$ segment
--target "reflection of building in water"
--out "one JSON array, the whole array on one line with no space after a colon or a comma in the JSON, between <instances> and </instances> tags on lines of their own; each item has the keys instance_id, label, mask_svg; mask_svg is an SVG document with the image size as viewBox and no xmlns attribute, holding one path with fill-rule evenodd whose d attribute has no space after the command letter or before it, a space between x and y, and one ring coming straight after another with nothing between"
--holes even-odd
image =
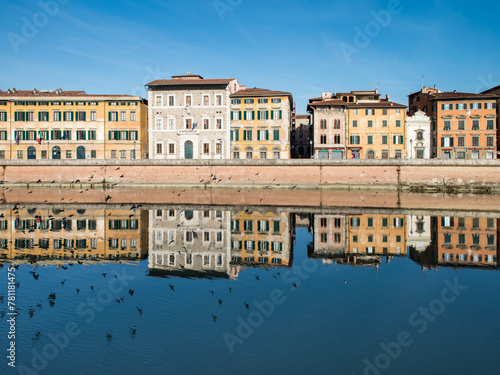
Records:
<instances>
[{"instance_id":1,"label":"reflection of building in water","mask_svg":"<svg viewBox=\"0 0 500 375\"><path fill-rule=\"evenodd\" d=\"M437 229L437 246L435 256L436 264L443 266L498 266L498 250L497 237L498 222L496 218L446 217L435 219L435 225Z\"/></svg>"},{"instance_id":2,"label":"reflection of building in water","mask_svg":"<svg viewBox=\"0 0 500 375\"><path fill-rule=\"evenodd\" d=\"M249 266L253 267L268 266L277 266L290 267L292 263L291 224L290 213L256 212L241 211L232 214L231 227L231 263L233 267L233 277L237 277L238 266Z\"/></svg>"},{"instance_id":3,"label":"reflection of building in water","mask_svg":"<svg viewBox=\"0 0 500 375\"><path fill-rule=\"evenodd\" d=\"M345 215L325 214L315 214L313 218L313 244L308 246L308 256L312 258L319 258L323 259L324 263L331 263L334 259L341 262L345 258L346 248L345 223Z\"/></svg>"},{"instance_id":4,"label":"reflection of building in water","mask_svg":"<svg viewBox=\"0 0 500 375\"><path fill-rule=\"evenodd\" d=\"M420 216L406 215L407 225L407 246L419 252L426 250L431 243L431 216Z\"/></svg>"},{"instance_id":5,"label":"reflection of building in water","mask_svg":"<svg viewBox=\"0 0 500 375\"><path fill-rule=\"evenodd\" d=\"M54 260L62 262L73 260L116 260L125 259L129 260L140 259L146 255L147 247L147 214L142 211L116 210L54 209L33 209L0 210L0 259L28 259L32 261L41 261Z\"/></svg>"},{"instance_id":6,"label":"reflection of building in water","mask_svg":"<svg viewBox=\"0 0 500 375\"><path fill-rule=\"evenodd\" d=\"M308 257L321 258L326 262L335 262L355 265L376 266L381 262L381 256L385 256L388 262L395 256L406 256L406 219L404 215L376 215L372 214L356 215L315 214L313 220L313 244L308 249Z\"/></svg>"},{"instance_id":7,"label":"reflection of building in water","mask_svg":"<svg viewBox=\"0 0 500 375\"><path fill-rule=\"evenodd\" d=\"M230 215L229 211L213 210L150 210L149 215L150 222L149 239L149 275L154 276L216 277L228 277L230 272L229 265L230 258L229 245L229 229Z\"/></svg>"}]
</instances>

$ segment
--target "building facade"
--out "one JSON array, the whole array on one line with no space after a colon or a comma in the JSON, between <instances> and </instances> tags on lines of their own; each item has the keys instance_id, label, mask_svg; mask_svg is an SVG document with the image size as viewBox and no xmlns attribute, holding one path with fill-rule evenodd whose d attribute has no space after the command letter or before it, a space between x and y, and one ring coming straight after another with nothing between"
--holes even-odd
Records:
<instances>
[{"instance_id":1,"label":"building facade","mask_svg":"<svg viewBox=\"0 0 500 375\"><path fill-rule=\"evenodd\" d=\"M291 114L293 99L290 93L257 88L243 89L231 94L231 159L290 159L290 144Z\"/></svg>"},{"instance_id":2,"label":"building facade","mask_svg":"<svg viewBox=\"0 0 500 375\"><path fill-rule=\"evenodd\" d=\"M313 132L314 157L321 159L342 159L346 158L346 103L338 98L334 98L332 93L323 93L321 98L314 98L309 100L308 109L312 116Z\"/></svg>"},{"instance_id":3,"label":"building facade","mask_svg":"<svg viewBox=\"0 0 500 375\"><path fill-rule=\"evenodd\" d=\"M292 119L292 125L290 138L291 142L291 158L295 158L299 159L304 158L311 158L312 154L313 144L313 131L311 121L311 117L309 114L305 115L298 114L300 115L295 115Z\"/></svg>"},{"instance_id":4,"label":"building facade","mask_svg":"<svg viewBox=\"0 0 500 375\"><path fill-rule=\"evenodd\" d=\"M10 89L0 93L0 159L140 159L147 158L148 145L147 128L147 102L140 97L125 95L93 95L80 91L64 91L60 89L52 91Z\"/></svg>"},{"instance_id":5,"label":"building facade","mask_svg":"<svg viewBox=\"0 0 500 375\"><path fill-rule=\"evenodd\" d=\"M339 93L335 95L347 103L347 116L346 120L347 126L346 136L347 152L347 159L388 159L392 158L399 159L406 157L406 106L392 102L388 96L383 100L377 90L373 91L353 91L349 93Z\"/></svg>"},{"instance_id":6,"label":"building facade","mask_svg":"<svg viewBox=\"0 0 500 375\"><path fill-rule=\"evenodd\" d=\"M432 138L432 157L444 159L497 159L497 103L499 96L495 94L479 94L459 92L442 92L436 89L429 89L425 87L420 92L409 94L409 113L412 114L419 110L424 112L431 118Z\"/></svg>"},{"instance_id":7,"label":"building facade","mask_svg":"<svg viewBox=\"0 0 500 375\"><path fill-rule=\"evenodd\" d=\"M412 159L430 159L432 147L431 140L432 140L431 123L430 119L423 111L417 111L413 116L407 117L406 128L407 135L406 140L406 148L408 153L407 158Z\"/></svg>"},{"instance_id":8,"label":"building facade","mask_svg":"<svg viewBox=\"0 0 500 375\"><path fill-rule=\"evenodd\" d=\"M148 125L150 159L228 159L230 155L230 95L239 90L239 85L237 79L205 79L201 76L188 73L187 75L172 76L172 79L166 79L158 80L148 83L149 112Z\"/></svg>"}]
</instances>

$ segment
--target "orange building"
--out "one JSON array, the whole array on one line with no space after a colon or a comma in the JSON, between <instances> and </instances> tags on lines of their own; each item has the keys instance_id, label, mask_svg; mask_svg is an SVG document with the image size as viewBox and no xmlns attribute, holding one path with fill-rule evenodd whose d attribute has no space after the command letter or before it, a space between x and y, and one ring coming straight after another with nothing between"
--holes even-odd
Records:
<instances>
[{"instance_id":1,"label":"orange building","mask_svg":"<svg viewBox=\"0 0 500 375\"><path fill-rule=\"evenodd\" d=\"M432 144L432 157L447 159L497 159L497 102L500 96L494 93L484 94L478 94L459 92L442 92L436 88L424 88L418 92L409 95L409 115L412 115L419 110L423 111L431 118Z\"/></svg>"}]
</instances>

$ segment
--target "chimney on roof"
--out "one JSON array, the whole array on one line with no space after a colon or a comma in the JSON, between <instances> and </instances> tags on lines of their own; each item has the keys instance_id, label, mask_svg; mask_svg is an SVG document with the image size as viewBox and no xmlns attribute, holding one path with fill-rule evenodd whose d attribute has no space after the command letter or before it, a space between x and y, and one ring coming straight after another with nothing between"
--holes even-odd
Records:
<instances>
[{"instance_id":1,"label":"chimney on roof","mask_svg":"<svg viewBox=\"0 0 500 375\"><path fill-rule=\"evenodd\" d=\"M35 96L38 92L36 88L33 90L33 94L35 94Z\"/></svg>"},{"instance_id":2,"label":"chimney on roof","mask_svg":"<svg viewBox=\"0 0 500 375\"><path fill-rule=\"evenodd\" d=\"M333 95L332 92L323 92L322 95L322 99L324 100L331 99Z\"/></svg>"},{"instance_id":3,"label":"chimney on roof","mask_svg":"<svg viewBox=\"0 0 500 375\"><path fill-rule=\"evenodd\" d=\"M246 85L240 85L240 90L244 90L248 87Z\"/></svg>"},{"instance_id":4,"label":"chimney on roof","mask_svg":"<svg viewBox=\"0 0 500 375\"><path fill-rule=\"evenodd\" d=\"M10 88L7 90L8 94L11 94L12 92L12 90Z\"/></svg>"},{"instance_id":5,"label":"chimney on roof","mask_svg":"<svg viewBox=\"0 0 500 375\"><path fill-rule=\"evenodd\" d=\"M452 91L455 93L457 93L457 90Z\"/></svg>"},{"instance_id":6,"label":"chimney on roof","mask_svg":"<svg viewBox=\"0 0 500 375\"><path fill-rule=\"evenodd\" d=\"M434 89L438 88L437 87L437 85L434 85Z\"/></svg>"},{"instance_id":7,"label":"chimney on roof","mask_svg":"<svg viewBox=\"0 0 500 375\"><path fill-rule=\"evenodd\" d=\"M17 93L17 91L14 87L12 90L13 93Z\"/></svg>"},{"instance_id":8,"label":"chimney on roof","mask_svg":"<svg viewBox=\"0 0 500 375\"><path fill-rule=\"evenodd\" d=\"M191 75L191 73L189 72L187 72L187 75Z\"/></svg>"},{"instance_id":9,"label":"chimney on roof","mask_svg":"<svg viewBox=\"0 0 500 375\"><path fill-rule=\"evenodd\" d=\"M386 98L387 99L385 100L390 101L390 97L387 93Z\"/></svg>"},{"instance_id":10,"label":"chimney on roof","mask_svg":"<svg viewBox=\"0 0 500 375\"><path fill-rule=\"evenodd\" d=\"M423 91L426 91L427 87L425 86L423 86Z\"/></svg>"}]
</instances>

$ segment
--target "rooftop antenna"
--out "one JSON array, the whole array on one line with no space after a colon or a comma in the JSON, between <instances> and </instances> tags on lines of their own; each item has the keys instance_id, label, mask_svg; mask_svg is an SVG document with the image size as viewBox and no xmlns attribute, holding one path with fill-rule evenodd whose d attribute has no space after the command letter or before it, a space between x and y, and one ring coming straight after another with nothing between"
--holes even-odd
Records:
<instances>
[{"instance_id":1,"label":"rooftop antenna","mask_svg":"<svg viewBox=\"0 0 500 375\"><path fill-rule=\"evenodd\" d=\"M424 80L425 76L422 75L421 78L422 82L421 85L422 90L424 86Z\"/></svg>"},{"instance_id":2,"label":"rooftop antenna","mask_svg":"<svg viewBox=\"0 0 500 375\"><path fill-rule=\"evenodd\" d=\"M377 82L376 87L378 91L379 86L379 82L380 84L379 79L377 79Z\"/></svg>"}]
</instances>

